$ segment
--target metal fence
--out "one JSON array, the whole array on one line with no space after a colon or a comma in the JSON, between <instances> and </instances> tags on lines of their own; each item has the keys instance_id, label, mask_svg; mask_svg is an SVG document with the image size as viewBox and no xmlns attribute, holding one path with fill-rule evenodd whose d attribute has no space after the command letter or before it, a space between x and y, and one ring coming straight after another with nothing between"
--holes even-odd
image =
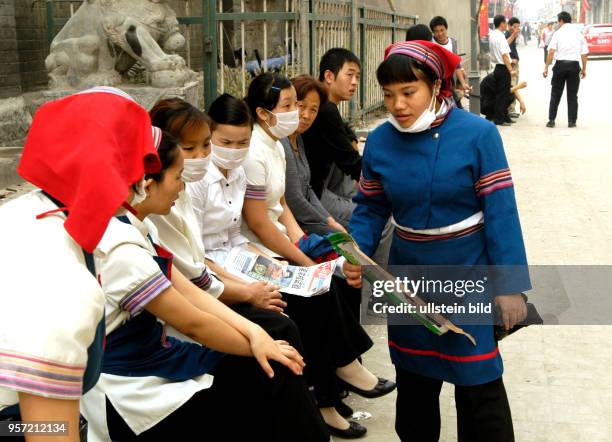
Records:
<instances>
[{"instance_id":1,"label":"metal fence","mask_svg":"<svg viewBox=\"0 0 612 442\"><path fill-rule=\"evenodd\" d=\"M251 79L259 72L270 70L279 71L290 77L304 72L317 76L318 60L331 47L342 47L350 49L357 54L362 62L361 85L351 103L341 105L341 111L345 117L355 120L382 106L382 92L376 81L375 70L383 58L385 47L392 42L404 39L405 31L418 21L418 16L395 13L387 10L357 5L357 0L175 0L169 2L176 12L187 42L185 57L188 65L196 70L202 69L204 78L204 104L209 103L221 93L227 92L244 97ZM72 14L81 2L64 0L46 0L49 42L67 20L67 16L60 17L54 3L68 3ZM193 51L197 47L199 53Z\"/></svg>"}]
</instances>

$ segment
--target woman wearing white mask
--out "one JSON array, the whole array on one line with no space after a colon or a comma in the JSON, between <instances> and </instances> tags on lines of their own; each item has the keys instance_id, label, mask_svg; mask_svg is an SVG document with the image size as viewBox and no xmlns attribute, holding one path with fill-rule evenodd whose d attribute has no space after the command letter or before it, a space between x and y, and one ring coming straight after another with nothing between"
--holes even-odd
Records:
<instances>
[{"instance_id":1,"label":"woman wearing white mask","mask_svg":"<svg viewBox=\"0 0 612 442\"><path fill-rule=\"evenodd\" d=\"M507 329L526 317L526 306L519 292L531 288L526 271L526 257L510 172L499 133L492 123L455 107L450 94L451 78L461 59L433 42L412 41L393 44L387 48L384 59L377 71L377 78L383 89L385 105L391 116L368 137L363 159L362 173L350 230L362 250L371 257L377 247L384 226L390 216L396 226L388 264L409 266L513 266L512 286L495 287L495 300ZM402 318L389 314L389 347L397 375L398 393L396 415L396 430L401 440L438 441L440 434L439 394L444 380L455 385L459 440L514 441L511 415L502 379L503 365L491 323L462 325L476 340L477 346L453 332L437 336L421 325L397 324ZM357 288L361 285L361 268L347 263L344 267L349 283ZM469 304L474 298L466 297L464 302Z\"/></svg>"},{"instance_id":2,"label":"woman wearing white mask","mask_svg":"<svg viewBox=\"0 0 612 442\"><path fill-rule=\"evenodd\" d=\"M269 324L268 315L248 306L281 313L284 304L276 287L262 282L247 284L235 278L206 258L216 256L223 242L231 243L230 235L239 231L239 219L233 223L238 229L225 229L232 224L232 219L240 216L245 184L244 176L239 181L231 171L229 180L220 179L225 176L216 165L218 159L211 163L211 134L212 120L203 112L178 97L159 101L150 112L153 123L179 139L184 163L183 178L188 189L182 192L168 215L151 215L150 219L157 226L161 245L173 253L175 265L197 285L226 304L234 307L241 314L256 322L274 336L281 336L298 347L297 331L288 324ZM233 190L237 185L241 194L234 209L218 196ZM210 234L219 230L221 225L224 234ZM248 129L247 144L250 137L250 124ZM220 97L211 107L222 101ZM236 168L237 177L242 169ZM216 187L208 183L217 183Z\"/></svg>"},{"instance_id":3,"label":"woman wearing white mask","mask_svg":"<svg viewBox=\"0 0 612 442\"><path fill-rule=\"evenodd\" d=\"M246 100L250 110L256 121L248 155L243 165L246 175L246 191L243 210L244 220L242 225L244 234L270 255L281 257L299 265L308 266L314 264L311 258L304 254L295 244L304 234L294 217L285 200L285 173L286 167L284 149L280 140L294 133L299 125L296 90L287 78L270 73L264 73L254 79L250 86ZM346 303L346 298L338 290L339 284L334 280L328 293L308 298L289 295L284 296L287 306L285 310L298 326L303 340L307 365L306 378L314 388L315 395L324 419L333 434L345 438L361 437L367 429L356 422L350 422L343 418L352 415L351 410L341 402L336 376L346 383L346 388L366 397L373 398L382 396L395 389L395 383L375 376L356 359L371 347L372 342Z\"/></svg>"}]
</instances>

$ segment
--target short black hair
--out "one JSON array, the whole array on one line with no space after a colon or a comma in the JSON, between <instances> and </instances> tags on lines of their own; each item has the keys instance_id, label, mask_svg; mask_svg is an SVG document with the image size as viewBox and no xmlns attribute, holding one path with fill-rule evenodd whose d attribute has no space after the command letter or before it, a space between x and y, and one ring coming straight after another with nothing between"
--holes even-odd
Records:
<instances>
[{"instance_id":1,"label":"short black hair","mask_svg":"<svg viewBox=\"0 0 612 442\"><path fill-rule=\"evenodd\" d=\"M253 119L249 107L245 101L226 93L224 93L213 101L209 108L209 115L213 122L213 127L218 124L223 124L235 126L253 126Z\"/></svg>"},{"instance_id":2,"label":"short black hair","mask_svg":"<svg viewBox=\"0 0 612 442\"><path fill-rule=\"evenodd\" d=\"M361 63L358 57L354 53L347 49L343 48L331 48L322 57L319 64L319 81L324 81L325 72L329 70L336 76L346 63L354 63L358 65L361 70Z\"/></svg>"},{"instance_id":3,"label":"short black hair","mask_svg":"<svg viewBox=\"0 0 612 442\"><path fill-rule=\"evenodd\" d=\"M162 131L162 137L157 151L161 164L161 168L159 172L145 175L145 179L152 179L158 183L162 180L166 170L172 166L181 155L178 139L169 134L168 132Z\"/></svg>"},{"instance_id":4,"label":"short black hair","mask_svg":"<svg viewBox=\"0 0 612 442\"><path fill-rule=\"evenodd\" d=\"M281 90L291 88L292 84L288 78L280 74L269 72L265 72L254 78L248 89L247 96L245 100L251 112L252 117L255 122L257 118L256 109L260 107L270 111L277 105L280 97Z\"/></svg>"},{"instance_id":5,"label":"short black hair","mask_svg":"<svg viewBox=\"0 0 612 442\"><path fill-rule=\"evenodd\" d=\"M406 32L406 41L420 40L431 41L433 37L433 35L429 28L423 24L417 24L410 27Z\"/></svg>"},{"instance_id":6,"label":"short black hair","mask_svg":"<svg viewBox=\"0 0 612 442\"><path fill-rule=\"evenodd\" d=\"M500 27L501 24L506 22L506 18L504 15L500 14L494 17L494 25L496 29Z\"/></svg>"},{"instance_id":7,"label":"short black hair","mask_svg":"<svg viewBox=\"0 0 612 442\"><path fill-rule=\"evenodd\" d=\"M425 65L408 56L400 54L395 54L390 56L378 66L376 73L377 79L380 85L384 87L388 85L397 83L414 82L420 80L425 80L432 88L438 78L434 71Z\"/></svg>"},{"instance_id":8,"label":"short black hair","mask_svg":"<svg viewBox=\"0 0 612 442\"><path fill-rule=\"evenodd\" d=\"M439 26L443 26L447 29L448 29L448 25L447 21L444 17L440 16L436 16L430 21L429 26L432 32L433 32L435 27Z\"/></svg>"},{"instance_id":9,"label":"short black hair","mask_svg":"<svg viewBox=\"0 0 612 442\"><path fill-rule=\"evenodd\" d=\"M512 26L517 23L520 24L520 20L516 17L513 17L508 20L508 25L511 26Z\"/></svg>"},{"instance_id":10,"label":"short black hair","mask_svg":"<svg viewBox=\"0 0 612 442\"><path fill-rule=\"evenodd\" d=\"M557 17L559 21L563 21L565 23L571 23L572 21L571 15L566 11L561 11L557 16Z\"/></svg>"}]
</instances>

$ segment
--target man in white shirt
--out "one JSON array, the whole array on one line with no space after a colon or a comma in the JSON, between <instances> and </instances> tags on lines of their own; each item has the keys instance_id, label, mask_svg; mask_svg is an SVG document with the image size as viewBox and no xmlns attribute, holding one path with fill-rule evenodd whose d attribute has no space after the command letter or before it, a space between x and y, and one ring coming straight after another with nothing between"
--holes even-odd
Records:
<instances>
[{"instance_id":1,"label":"man in white shirt","mask_svg":"<svg viewBox=\"0 0 612 442\"><path fill-rule=\"evenodd\" d=\"M509 118L507 108L510 101L511 75L512 70L510 56L510 48L504 33L507 28L506 18L502 15L496 15L494 19L495 30L490 33L489 42L491 59L495 65L494 74L496 86L495 112L494 121L496 125L507 126L514 121Z\"/></svg>"},{"instance_id":2,"label":"man in white shirt","mask_svg":"<svg viewBox=\"0 0 612 442\"><path fill-rule=\"evenodd\" d=\"M578 107L577 95L581 78L586 78L586 68L588 57L588 47L584 36L576 29L568 25L572 19L568 12L564 11L558 14L559 29L553 35L548 47L548 54L543 75L545 79L548 75L548 69L554 58L555 62L551 84L552 88L549 109L549 120L546 126L550 128L554 127L558 108L566 83L567 85L568 119L568 128L576 127ZM582 70L579 64L582 60Z\"/></svg>"}]
</instances>

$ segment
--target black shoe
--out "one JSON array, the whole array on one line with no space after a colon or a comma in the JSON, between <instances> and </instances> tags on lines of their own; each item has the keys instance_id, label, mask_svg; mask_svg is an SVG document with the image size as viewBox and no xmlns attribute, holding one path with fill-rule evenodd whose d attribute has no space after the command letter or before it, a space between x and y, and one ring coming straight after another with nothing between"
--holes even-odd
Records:
<instances>
[{"instance_id":1,"label":"black shoe","mask_svg":"<svg viewBox=\"0 0 612 442\"><path fill-rule=\"evenodd\" d=\"M520 116L520 114L515 112L513 112L509 114L509 117L514 118L519 118Z\"/></svg>"},{"instance_id":2,"label":"black shoe","mask_svg":"<svg viewBox=\"0 0 612 442\"><path fill-rule=\"evenodd\" d=\"M352 416L354 412L354 410L349 406L342 401L340 401L339 404L334 407L339 414L344 418L348 418Z\"/></svg>"},{"instance_id":3,"label":"black shoe","mask_svg":"<svg viewBox=\"0 0 612 442\"><path fill-rule=\"evenodd\" d=\"M550 128L554 128L555 126L555 122L551 120L546 124L546 127Z\"/></svg>"},{"instance_id":4,"label":"black shoe","mask_svg":"<svg viewBox=\"0 0 612 442\"><path fill-rule=\"evenodd\" d=\"M505 120L503 121L510 124L512 124L516 123L516 121L511 119L512 118L508 118Z\"/></svg>"},{"instance_id":5,"label":"black shoe","mask_svg":"<svg viewBox=\"0 0 612 442\"><path fill-rule=\"evenodd\" d=\"M569 128L575 128L576 126L576 122L569 122L568 125Z\"/></svg>"},{"instance_id":6,"label":"black shoe","mask_svg":"<svg viewBox=\"0 0 612 442\"><path fill-rule=\"evenodd\" d=\"M495 122L495 125L500 126L511 126L511 124L507 122L503 121L505 122Z\"/></svg>"},{"instance_id":7,"label":"black shoe","mask_svg":"<svg viewBox=\"0 0 612 442\"><path fill-rule=\"evenodd\" d=\"M367 398L375 398L383 396L393 391L396 387L396 383L379 377L378 382L375 387L370 390L362 390L350 384L345 382L346 387L348 390L360 395L361 396Z\"/></svg>"},{"instance_id":8,"label":"black shoe","mask_svg":"<svg viewBox=\"0 0 612 442\"><path fill-rule=\"evenodd\" d=\"M353 421L349 421L349 428L343 430L339 429L327 424L327 427L332 435L340 438L347 439L354 439L359 438L365 435L367 431L367 428Z\"/></svg>"}]
</instances>

